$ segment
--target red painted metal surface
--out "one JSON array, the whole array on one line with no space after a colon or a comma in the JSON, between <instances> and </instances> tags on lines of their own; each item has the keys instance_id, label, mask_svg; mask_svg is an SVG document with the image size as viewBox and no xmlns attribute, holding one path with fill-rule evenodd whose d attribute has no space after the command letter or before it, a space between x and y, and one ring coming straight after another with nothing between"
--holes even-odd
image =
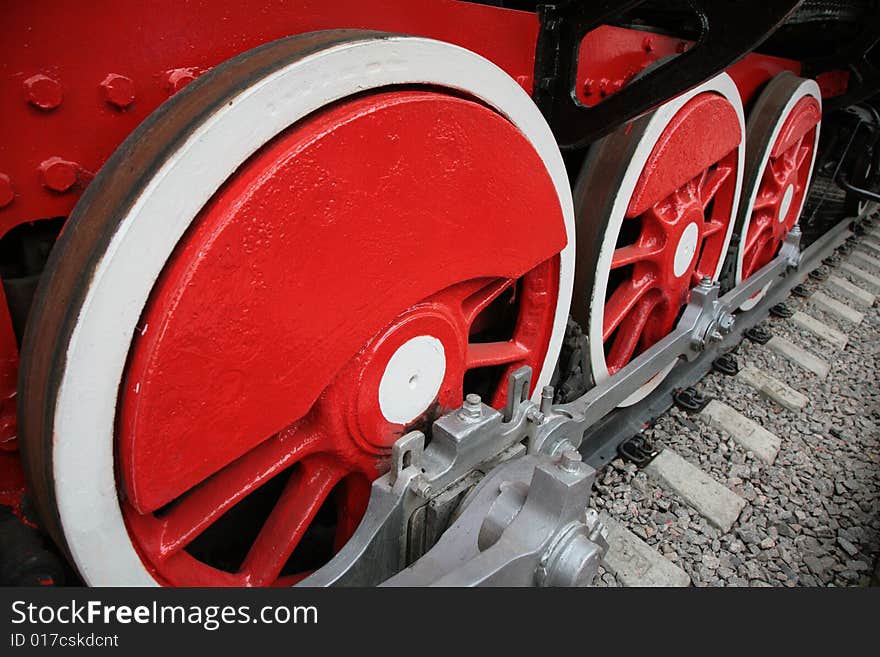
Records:
<instances>
[{"instance_id":1,"label":"red painted metal surface","mask_svg":"<svg viewBox=\"0 0 880 657\"><path fill-rule=\"evenodd\" d=\"M322 111L283 134L240 168L202 212L164 270L142 318L123 385L118 448L127 522L144 558L162 581L179 584L269 584L281 581L283 567L326 498L333 500L338 512L337 546L345 542L364 511L370 482L386 469L391 444L403 433L460 404L465 372L492 368L495 405L502 405L504 372L524 364L539 369L549 341L558 290L558 253L567 242L555 188L530 144L510 123L479 103L438 93L412 91L375 94ZM446 367L440 392L427 412L405 427L385 419L378 402L378 385L392 354L409 339L424 334L438 339L445 349ZM237 572L224 574L182 549L234 504L289 467L293 474Z\"/></svg>"},{"instance_id":2,"label":"red painted metal surface","mask_svg":"<svg viewBox=\"0 0 880 657\"><path fill-rule=\"evenodd\" d=\"M94 0L87 2L36 0L4 3L2 10L4 39L0 40L0 177L0 211L0 236L23 221L67 215L91 178L122 140L170 95L213 66L271 40L310 31L339 28L362 28L427 36L454 43L485 55L530 89L538 25L535 15L453 0L370 0L314 0L241 2L237 0L150 0ZM54 157L71 164L60 188L46 184L40 166ZM14 198L6 202L11 187Z\"/></svg>"},{"instance_id":3,"label":"red painted metal surface","mask_svg":"<svg viewBox=\"0 0 880 657\"><path fill-rule=\"evenodd\" d=\"M815 144L816 129L821 119L821 110L818 103L813 97L807 96L798 102L787 117L772 147L770 157L760 179L758 191L752 212L743 251L742 278L746 278L771 261L778 251L785 236L795 224L806 193ZM788 199L784 201L788 188L792 190Z\"/></svg>"},{"instance_id":4,"label":"red painted metal surface","mask_svg":"<svg viewBox=\"0 0 880 657\"><path fill-rule=\"evenodd\" d=\"M595 106L605 98L617 92L648 66L657 61L686 51L693 42L671 36L610 26L602 26L587 34L582 42L579 53L578 80L576 91L578 99L587 106ZM787 70L799 75L801 68L800 62L766 55L752 53L730 67L727 71L735 81L745 104L757 93L764 84L776 75Z\"/></svg>"},{"instance_id":5,"label":"red painted metal surface","mask_svg":"<svg viewBox=\"0 0 880 657\"><path fill-rule=\"evenodd\" d=\"M154 0L148 4L131 0L95 0L88 3L36 1L4 4L4 39L0 40L0 235L26 221L67 215L107 157L142 120L172 94L215 65L267 41L312 30L347 27L416 34L455 43L488 57L531 91L538 22L533 14L450 0L372 0L340 0L330 3L317 0L242 2L235 0ZM677 38L606 26L593 31L582 46L577 88L581 101L590 106L621 87L649 63L689 47ZM0 325L0 449L14 447L14 386L18 349ZM240 382L236 373L224 373L224 377L203 379L218 401L205 410L205 431L224 431L240 409L237 397ZM730 69L746 104L767 79L783 70L800 71L798 63L752 54ZM516 299L532 296L538 310L537 294L523 295L522 290L550 290L548 281L555 280L555 260L523 276L523 272L499 271L469 279L450 277L463 285L501 285L518 277ZM172 476L191 483L236 452L225 453L218 440L203 454L184 453L179 460L193 458L195 465L171 467ZM369 306L382 279L370 281L371 269L356 270L339 263L318 270L321 275L351 280L359 277L372 285L354 307L357 313ZM266 416L263 438L283 425L279 412L307 401L279 396L260 400ZM431 243L410 243L410 252L393 254L411 263L432 249L443 254L468 252L445 235ZM498 346L497 354L488 346L465 351L486 364L498 361L504 349L522 356L515 348ZM343 477L344 503L358 509L363 491ZM330 344L331 334L317 336L312 360L299 362L305 371L324 359L316 350ZM847 82L840 75L821 82L824 96L844 92ZM541 309L530 319L521 319L522 336L543 331ZM514 239L492 257L503 263L530 238ZM17 469L0 468L0 482L13 482L5 488L18 490ZM423 298L411 293L408 300L438 303L437 289L425 290ZM460 263L432 262L436 270L456 271ZM509 168L512 159L505 155L494 159ZM237 346L243 366L251 361ZM224 300L209 288L207 299ZM177 408L166 408L173 424ZM340 536L349 530L341 520Z\"/></svg>"},{"instance_id":6,"label":"red painted metal surface","mask_svg":"<svg viewBox=\"0 0 880 657\"><path fill-rule=\"evenodd\" d=\"M720 95L705 93L694 97L674 116L654 146L633 192L611 263L614 285L610 286L605 308L603 330L608 371L613 374L637 355L663 338L671 331L689 297L689 291L705 276L712 277L723 254L724 239L732 217L731 206L735 185L738 150L742 135L736 112ZM676 255L683 240L687 240L686 230L694 231L694 254L680 272L676 273Z\"/></svg>"},{"instance_id":7,"label":"red painted metal surface","mask_svg":"<svg viewBox=\"0 0 880 657\"><path fill-rule=\"evenodd\" d=\"M826 98L845 94L848 88L850 75L848 70L835 70L818 74L815 79L820 88L822 98Z\"/></svg>"},{"instance_id":8,"label":"red painted metal surface","mask_svg":"<svg viewBox=\"0 0 880 657\"><path fill-rule=\"evenodd\" d=\"M5 291L0 284L0 451L11 451L16 449L17 445L16 397L17 393L18 359L18 347L7 305Z\"/></svg>"}]
</instances>

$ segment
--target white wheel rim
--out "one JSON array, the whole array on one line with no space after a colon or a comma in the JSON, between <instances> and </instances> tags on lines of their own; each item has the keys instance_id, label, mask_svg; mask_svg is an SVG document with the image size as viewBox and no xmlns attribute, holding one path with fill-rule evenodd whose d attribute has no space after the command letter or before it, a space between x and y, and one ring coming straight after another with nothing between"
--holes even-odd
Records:
<instances>
[{"instance_id":1,"label":"white wheel rim","mask_svg":"<svg viewBox=\"0 0 880 657\"><path fill-rule=\"evenodd\" d=\"M700 86L664 104L653 113L631 159L615 198L606 230L603 236L597 263L597 274L590 299L591 309L588 329L592 372L596 385L605 381L610 377L605 357L603 337L604 309L611 262L624 216L637 182L657 140L676 113L690 100L701 93L714 92L726 98L736 110L743 139L738 148L736 188L732 199L731 214L738 205L745 154L744 146L745 124L741 100L735 84L729 76L723 73ZM676 359L662 367L658 373L623 401L619 406L630 406L642 400L660 384L676 364ZM734 224L731 218L725 237L722 254L712 280L717 280L721 272Z\"/></svg>"},{"instance_id":2,"label":"white wheel rim","mask_svg":"<svg viewBox=\"0 0 880 657\"><path fill-rule=\"evenodd\" d=\"M114 428L118 388L137 321L164 263L199 210L241 163L285 128L327 104L363 91L396 84L428 84L460 91L477 98L502 114L524 134L541 158L557 190L569 242L560 254L560 285L552 334L544 364L537 376L536 395L551 378L564 334L573 286L574 230L573 206L566 169L551 130L526 92L497 65L463 48L428 39L409 37L389 37L336 44L299 60L263 78L205 120L161 168L118 227L93 276L70 340L55 406L53 466L56 502L68 549L84 580L91 585L157 585L131 543L118 502L114 472Z\"/></svg>"}]
</instances>

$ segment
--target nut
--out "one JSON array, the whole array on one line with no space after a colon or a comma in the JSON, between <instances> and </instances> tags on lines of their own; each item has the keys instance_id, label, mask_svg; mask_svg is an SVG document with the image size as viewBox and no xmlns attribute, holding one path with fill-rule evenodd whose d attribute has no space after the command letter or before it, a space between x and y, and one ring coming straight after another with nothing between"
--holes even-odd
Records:
<instances>
[{"instance_id":1,"label":"nut","mask_svg":"<svg viewBox=\"0 0 880 657\"><path fill-rule=\"evenodd\" d=\"M135 100L135 89L133 80L123 75L111 73L104 78L100 85L102 89L105 101L109 104L120 109L124 109L130 106Z\"/></svg>"},{"instance_id":2,"label":"nut","mask_svg":"<svg viewBox=\"0 0 880 657\"><path fill-rule=\"evenodd\" d=\"M79 167L76 163L65 160L59 157L52 157L42 162L39 168L41 176L42 184L49 189L58 192L65 192L71 188L77 181Z\"/></svg>"},{"instance_id":3,"label":"nut","mask_svg":"<svg viewBox=\"0 0 880 657\"><path fill-rule=\"evenodd\" d=\"M49 111L58 107L61 103L63 99L63 90L60 83L54 79L42 74L37 74L24 81L24 87L26 100L33 106L43 110Z\"/></svg>"}]
</instances>

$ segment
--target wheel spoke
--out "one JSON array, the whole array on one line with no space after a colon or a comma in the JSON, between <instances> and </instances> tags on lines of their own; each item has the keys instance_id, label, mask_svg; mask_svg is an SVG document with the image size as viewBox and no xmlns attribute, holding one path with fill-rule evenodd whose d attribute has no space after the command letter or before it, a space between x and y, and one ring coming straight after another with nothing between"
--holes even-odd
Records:
<instances>
[{"instance_id":1,"label":"wheel spoke","mask_svg":"<svg viewBox=\"0 0 880 657\"><path fill-rule=\"evenodd\" d=\"M796 143L792 144L785 152L782 157L786 166L789 171L798 168L803 159L803 155L801 153L804 136L801 136Z\"/></svg>"},{"instance_id":2,"label":"wheel spoke","mask_svg":"<svg viewBox=\"0 0 880 657\"><path fill-rule=\"evenodd\" d=\"M719 232L723 231L726 227L722 222L716 221L709 221L704 224L701 238L704 240L708 237Z\"/></svg>"},{"instance_id":3,"label":"wheel spoke","mask_svg":"<svg viewBox=\"0 0 880 657\"><path fill-rule=\"evenodd\" d=\"M646 260L651 260L661 253L661 247L650 247L637 244L633 244L616 249L612 257L611 266L612 270Z\"/></svg>"},{"instance_id":4,"label":"wheel spoke","mask_svg":"<svg viewBox=\"0 0 880 657\"><path fill-rule=\"evenodd\" d=\"M644 298L626 316L625 320L621 325L606 359L607 367L611 375L623 367L632 358L651 313L658 300L654 298Z\"/></svg>"},{"instance_id":5,"label":"wheel spoke","mask_svg":"<svg viewBox=\"0 0 880 657\"><path fill-rule=\"evenodd\" d=\"M795 159L795 168L799 169L807 156L811 150L809 146L804 145L799 148L797 152Z\"/></svg>"},{"instance_id":6,"label":"wheel spoke","mask_svg":"<svg viewBox=\"0 0 880 657\"><path fill-rule=\"evenodd\" d=\"M479 367L486 367L516 362L527 358L530 353L528 349L520 344L512 340L502 342L472 343L468 345L466 369L471 369Z\"/></svg>"},{"instance_id":7,"label":"wheel spoke","mask_svg":"<svg viewBox=\"0 0 880 657\"><path fill-rule=\"evenodd\" d=\"M778 196L767 184L762 184L757 195L752 208L753 212L767 208L774 207L778 201Z\"/></svg>"},{"instance_id":8,"label":"wheel spoke","mask_svg":"<svg viewBox=\"0 0 880 657\"><path fill-rule=\"evenodd\" d=\"M448 288L428 299L428 303L438 303L446 306L461 322L464 329L469 329L478 315L496 299L507 290L514 286L515 279L486 277L466 281Z\"/></svg>"},{"instance_id":9,"label":"wheel spoke","mask_svg":"<svg viewBox=\"0 0 880 657\"><path fill-rule=\"evenodd\" d=\"M759 221L757 217L755 217L748 233L744 247L744 253L749 254L753 253L758 243L763 239L762 235L767 232L772 230L767 221Z\"/></svg>"},{"instance_id":10,"label":"wheel spoke","mask_svg":"<svg viewBox=\"0 0 880 657\"><path fill-rule=\"evenodd\" d=\"M513 279L501 278L490 281L464 299L462 305L463 313L465 318L466 326L470 327L477 316L496 299L507 290L512 288L515 282Z\"/></svg>"},{"instance_id":11,"label":"wheel spoke","mask_svg":"<svg viewBox=\"0 0 880 657\"><path fill-rule=\"evenodd\" d=\"M371 484L365 477L351 476L343 480L337 506L337 525L334 540L334 551L340 550L355 532L366 510L371 492Z\"/></svg>"},{"instance_id":12,"label":"wheel spoke","mask_svg":"<svg viewBox=\"0 0 880 657\"><path fill-rule=\"evenodd\" d=\"M340 465L318 457L305 458L294 471L245 558L240 571L252 586L269 585L277 579L287 561L302 538L321 506L344 474Z\"/></svg>"},{"instance_id":13,"label":"wheel spoke","mask_svg":"<svg viewBox=\"0 0 880 657\"><path fill-rule=\"evenodd\" d=\"M759 266L761 254L768 242L772 241L773 237L772 231L768 230L761 230L754 235L747 245L745 251L743 258L742 272L745 279L756 271Z\"/></svg>"},{"instance_id":14,"label":"wheel spoke","mask_svg":"<svg viewBox=\"0 0 880 657\"><path fill-rule=\"evenodd\" d=\"M637 284L631 279L624 280L615 290L605 305L603 327L603 341L607 340L614 331L651 287L653 279L645 278Z\"/></svg>"},{"instance_id":15,"label":"wheel spoke","mask_svg":"<svg viewBox=\"0 0 880 657\"><path fill-rule=\"evenodd\" d=\"M322 437L308 425L296 425L281 432L213 475L190 491L176 503L162 519L164 525L160 550L162 555L168 555L183 548L239 501L295 462L316 451Z\"/></svg>"},{"instance_id":16,"label":"wheel spoke","mask_svg":"<svg viewBox=\"0 0 880 657\"><path fill-rule=\"evenodd\" d=\"M724 165L719 165L707 176L705 176L700 187L700 201L704 211L732 172L732 167Z\"/></svg>"}]
</instances>

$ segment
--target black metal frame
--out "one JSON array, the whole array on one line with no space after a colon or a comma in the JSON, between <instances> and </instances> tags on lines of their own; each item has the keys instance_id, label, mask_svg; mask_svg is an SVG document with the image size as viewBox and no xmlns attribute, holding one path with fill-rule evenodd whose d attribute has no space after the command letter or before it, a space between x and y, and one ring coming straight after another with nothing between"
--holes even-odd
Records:
<instances>
[{"instance_id":1,"label":"black metal frame","mask_svg":"<svg viewBox=\"0 0 880 657\"><path fill-rule=\"evenodd\" d=\"M580 45L585 35L599 26L616 22L628 11L642 4L647 0L569 0L555 4L540 5L537 10L541 26L536 48L534 100L547 119L562 150L582 148L621 125L650 110L667 99L683 93L716 75L753 50L776 30L801 4L802 0L689 0L701 27L701 33L693 47L672 60L648 71L594 107L587 107L578 101L575 89Z\"/></svg>"},{"instance_id":2,"label":"black metal frame","mask_svg":"<svg viewBox=\"0 0 880 657\"><path fill-rule=\"evenodd\" d=\"M880 92L880 69L868 59L868 54L880 41L880 3L873 11L862 18L863 28L856 38L841 44L834 56L822 59L808 60L805 64L805 73L814 76L825 71L843 68L849 70L850 76L847 93L828 99L824 104L824 110L830 113L869 100Z\"/></svg>"}]
</instances>

